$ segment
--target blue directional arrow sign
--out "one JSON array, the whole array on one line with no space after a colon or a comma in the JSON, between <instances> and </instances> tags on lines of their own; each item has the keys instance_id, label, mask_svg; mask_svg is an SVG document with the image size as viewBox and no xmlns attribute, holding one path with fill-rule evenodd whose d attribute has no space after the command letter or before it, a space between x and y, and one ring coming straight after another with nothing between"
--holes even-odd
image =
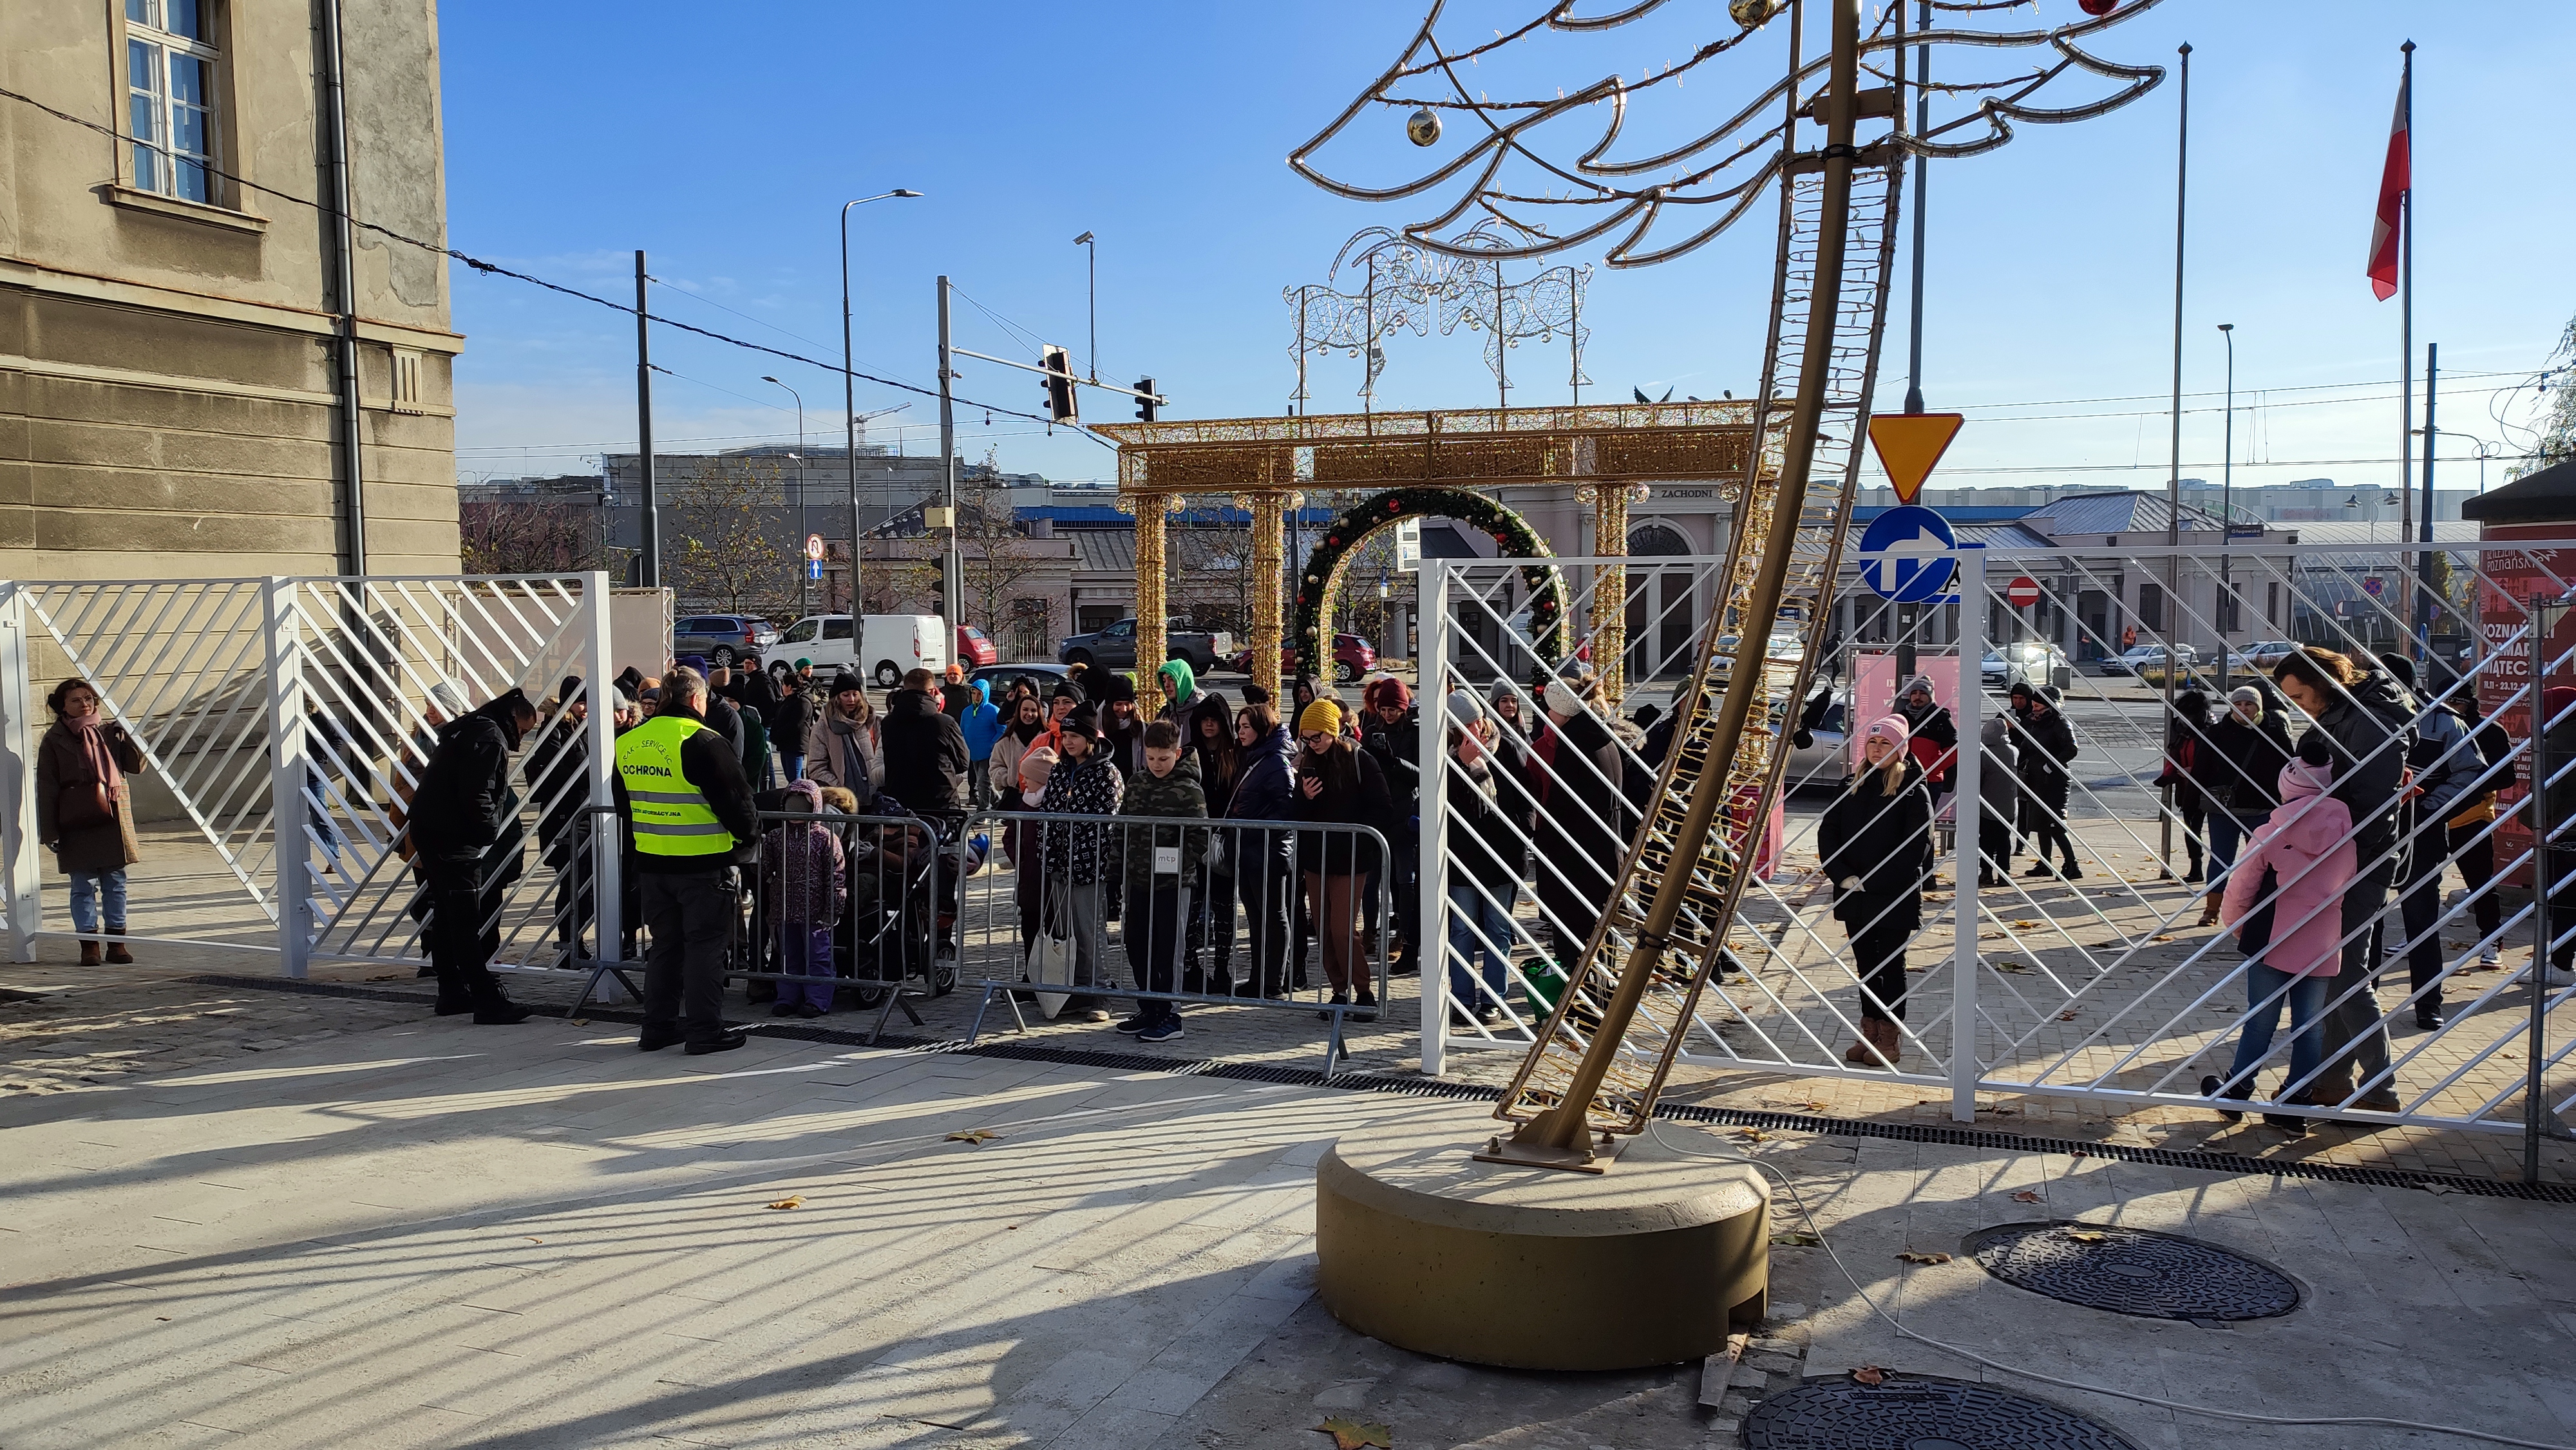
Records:
<instances>
[{"instance_id":1,"label":"blue directional arrow sign","mask_svg":"<svg viewBox=\"0 0 2576 1450\"><path fill-rule=\"evenodd\" d=\"M1862 581L1879 596L1901 602L1921 602L1940 597L1949 586L1955 562L1943 556L1957 548L1955 536L1946 521L1932 508L1908 505L1890 508L1867 527L1859 543L1859 567Z\"/></svg>"}]
</instances>

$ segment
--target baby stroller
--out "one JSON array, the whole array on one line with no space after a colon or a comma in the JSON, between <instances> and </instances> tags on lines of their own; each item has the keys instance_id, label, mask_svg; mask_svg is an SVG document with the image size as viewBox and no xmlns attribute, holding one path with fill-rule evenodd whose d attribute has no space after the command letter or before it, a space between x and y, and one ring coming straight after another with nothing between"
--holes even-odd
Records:
<instances>
[{"instance_id":1,"label":"baby stroller","mask_svg":"<svg viewBox=\"0 0 2576 1450\"><path fill-rule=\"evenodd\" d=\"M961 822L938 814L909 811L894 797L880 791L872 806L873 821L852 822L843 841L849 852L849 902L835 947L838 972L853 981L862 1007L879 1004L887 992L916 977L924 982L931 996L946 996L958 983L958 965L954 943L958 878L978 870L982 862L971 850L965 862L958 861L956 836Z\"/></svg>"}]
</instances>

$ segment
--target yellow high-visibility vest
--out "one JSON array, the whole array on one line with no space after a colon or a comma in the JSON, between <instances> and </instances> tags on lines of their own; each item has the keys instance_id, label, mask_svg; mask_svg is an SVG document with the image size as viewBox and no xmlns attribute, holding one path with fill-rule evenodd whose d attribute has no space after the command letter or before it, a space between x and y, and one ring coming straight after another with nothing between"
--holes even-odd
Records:
<instances>
[{"instance_id":1,"label":"yellow high-visibility vest","mask_svg":"<svg viewBox=\"0 0 2576 1450\"><path fill-rule=\"evenodd\" d=\"M735 838L719 820L703 793L690 786L680 768L682 743L707 727L680 714L658 715L618 738L615 753L616 770L627 794L636 847L643 854L678 857L728 854L736 848Z\"/></svg>"}]
</instances>

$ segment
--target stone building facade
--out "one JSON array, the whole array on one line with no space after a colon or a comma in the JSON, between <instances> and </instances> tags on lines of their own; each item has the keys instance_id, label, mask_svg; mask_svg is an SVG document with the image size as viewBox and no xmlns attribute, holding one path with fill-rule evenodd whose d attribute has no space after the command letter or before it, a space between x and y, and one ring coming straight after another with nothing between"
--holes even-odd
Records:
<instances>
[{"instance_id":1,"label":"stone building facade","mask_svg":"<svg viewBox=\"0 0 2576 1450\"><path fill-rule=\"evenodd\" d=\"M341 295L326 27L340 25L350 215L410 239L445 244L437 13L428 0L257 6L242 0L20 0L0 9L0 83L100 130L0 98L0 578L68 578L456 572L458 561L451 366L463 340L450 328L447 260L437 252L356 227L348 307ZM357 416L359 492L352 498L344 419ZM355 398L344 382L340 338L353 317Z\"/></svg>"}]
</instances>

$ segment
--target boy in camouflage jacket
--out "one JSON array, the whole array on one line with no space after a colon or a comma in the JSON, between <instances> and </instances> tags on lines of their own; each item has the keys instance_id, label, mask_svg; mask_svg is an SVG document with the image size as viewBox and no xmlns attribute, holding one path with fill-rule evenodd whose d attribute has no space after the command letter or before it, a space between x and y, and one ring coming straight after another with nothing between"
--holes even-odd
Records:
<instances>
[{"instance_id":1,"label":"boy in camouflage jacket","mask_svg":"<svg viewBox=\"0 0 2576 1450\"><path fill-rule=\"evenodd\" d=\"M1209 833L1205 826L1121 824L1108 846L1112 862L1121 872L1126 910L1123 941L1137 987L1147 992L1174 992L1191 907L1191 888L1199 873ZM1178 725L1159 719L1144 727L1141 743L1141 770L1127 782L1118 810L1120 817L1203 820L1207 814L1196 755L1182 750ZM1117 1024L1143 1042L1167 1042L1183 1035L1177 1010L1169 1000L1141 999L1138 1013Z\"/></svg>"}]
</instances>

